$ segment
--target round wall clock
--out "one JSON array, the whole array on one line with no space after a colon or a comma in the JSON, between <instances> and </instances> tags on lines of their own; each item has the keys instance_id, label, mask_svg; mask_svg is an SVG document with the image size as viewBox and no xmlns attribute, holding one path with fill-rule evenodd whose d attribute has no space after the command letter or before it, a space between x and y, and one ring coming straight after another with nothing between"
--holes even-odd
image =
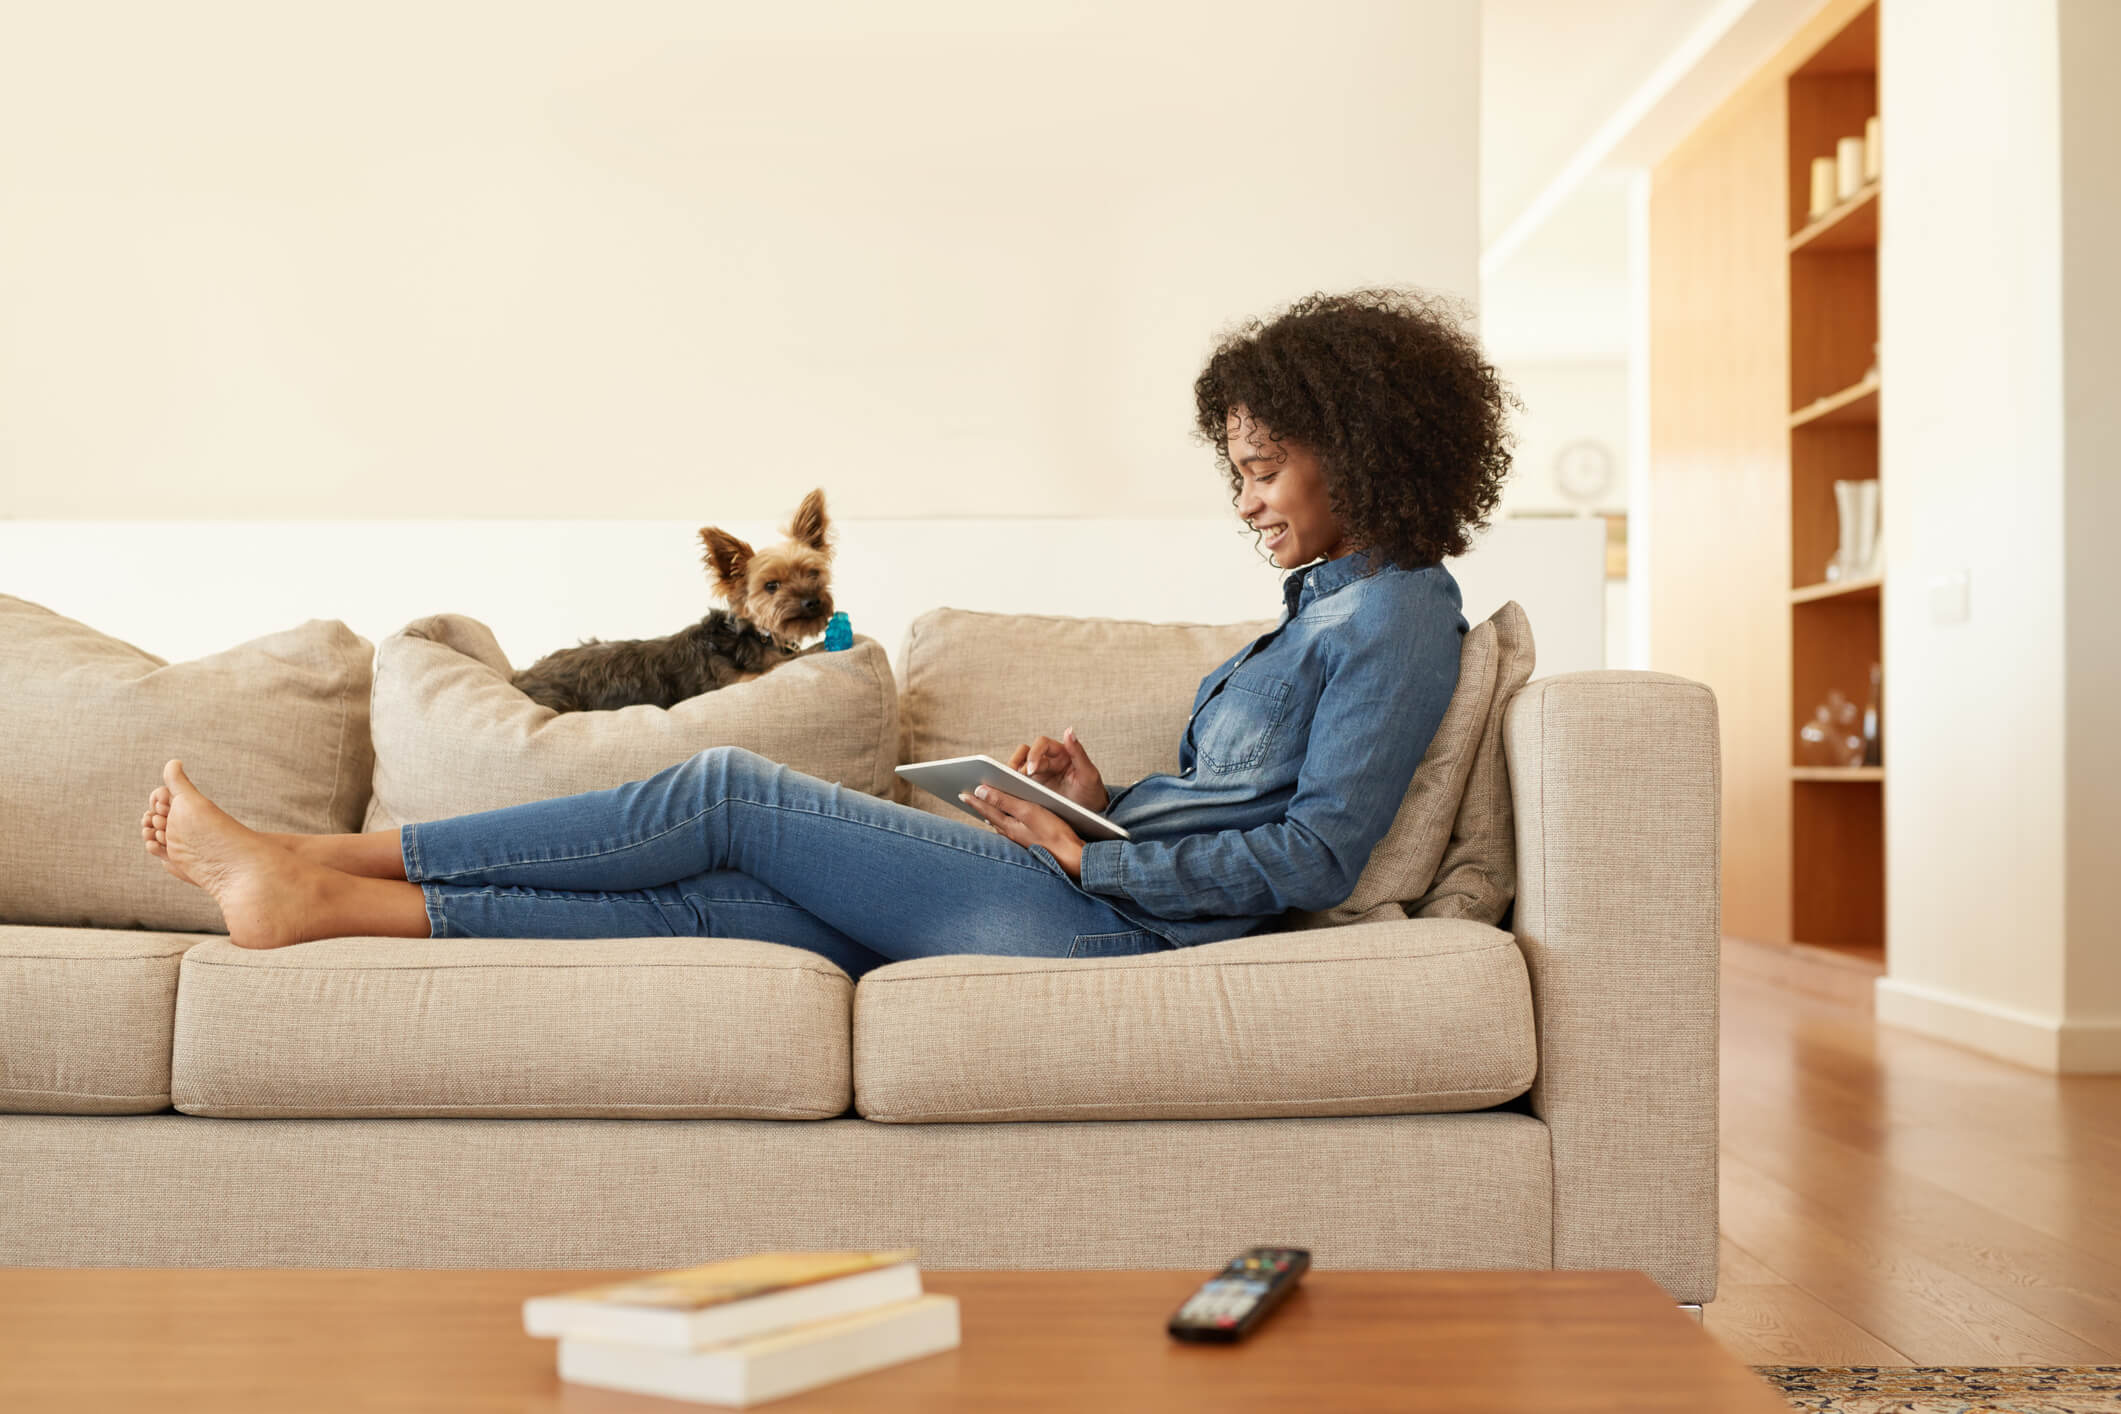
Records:
<instances>
[{"instance_id":1,"label":"round wall clock","mask_svg":"<svg viewBox=\"0 0 2121 1414\"><path fill-rule=\"evenodd\" d=\"M1585 439L1566 444L1555 457L1554 474L1558 489L1570 499L1584 503L1596 502L1612 489L1615 471L1615 458L1609 448L1597 440Z\"/></svg>"}]
</instances>

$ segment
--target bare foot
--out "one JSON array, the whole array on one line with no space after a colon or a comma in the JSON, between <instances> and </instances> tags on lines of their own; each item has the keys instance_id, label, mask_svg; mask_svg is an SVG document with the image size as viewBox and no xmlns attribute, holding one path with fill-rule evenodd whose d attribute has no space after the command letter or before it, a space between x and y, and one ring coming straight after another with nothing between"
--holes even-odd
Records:
<instances>
[{"instance_id":1,"label":"bare foot","mask_svg":"<svg viewBox=\"0 0 2121 1414\"><path fill-rule=\"evenodd\" d=\"M184 883L196 885L195 881L171 860L166 844L167 818L172 794L167 786L158 786L151 794L142 819L143 842L146 852L160 862L164 870Z\"/></svg>"},{"instance_id":2,"label":"bare foot","mask_svg":"<svg viewBox=\"0 0 2121 1414\"><path fill-rule=\"evenodd\" d=\"M150 849L175 876L209 893L221 911L232 942L250 948L272 948L332 935L315 929L332 882L331 872L303 860L230 817L187 780L180 761L172 760L164 768L164 788L153 794L144 827Z\"/></svg>"},{"instance_id":3,"label":"bare foot","mask_svg":"<svg viewBox=\"0 0 2121 1414\"><path fill-rule=\"evenodd\" d=\"M160 861L167 871L184 882L196 885L171 859L166 845L167 819L172 797L170 788L160 785L152 792L142 820L142 831L146 852ZM313 863L335 867L325 853L334 837L252 831L257 837Z\"/></svg>"}]
</instances>

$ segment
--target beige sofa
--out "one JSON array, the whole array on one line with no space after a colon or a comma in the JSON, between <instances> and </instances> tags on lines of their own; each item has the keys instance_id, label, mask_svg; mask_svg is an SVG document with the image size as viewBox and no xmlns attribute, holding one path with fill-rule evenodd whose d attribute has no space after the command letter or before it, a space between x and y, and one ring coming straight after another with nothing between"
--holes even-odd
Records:
<instances>
[{"instance_id":1,"label":"beige sofa","mask_svg":"<svg viewBox=\"0 0 2121 1414\"><path fill-rule=\"evenodd\" d=\"M236 809L272 829L356 829L623 779L718 740L736 740L863 789L890 792L893 760L999 747L1072 724L1116 781L1172 767L1195 680L1262 625L1170 626L935 612L917 623L894 668L875 644L799 663L686 709L554 718L505 696L506 660L476 623L443 617L370 647L337 624L315 624L196 663L170 665L20 600L0 603L0 1264L663 1267L759 1248L916 1245L932 1267L1208 1267L1254 1242L1303 1244L1324 1267L1639 1267L1688 1303L1714 1296L1719 767L1715 702L1701 685L1652 673L1600 672L1534 681L1514 605L1468 637L1459 693L1389 838L1345 907L1264 935L1148 957L1039 961L969 955L890 965L856 983L815 955L766 943L672 938L605 942L336 940L252 953L211 935L198 898L137 857L137 807L163 754L179 754Z\"/></svg>"}]
</instances>

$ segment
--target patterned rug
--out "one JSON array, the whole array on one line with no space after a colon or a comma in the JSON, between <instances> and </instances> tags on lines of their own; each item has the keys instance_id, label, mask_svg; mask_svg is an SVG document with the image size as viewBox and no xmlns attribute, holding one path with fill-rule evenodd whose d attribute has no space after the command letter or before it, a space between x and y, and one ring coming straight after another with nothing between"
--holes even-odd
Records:
<instances>
[{"instance_id":1,"label":"patterned rug","mask_svg":"<svg viewBox=\"0 0 2121 1414\"><path fill-rule=\"evenodd\" d=\"M1824 1414L2121 1414L2121 1366L2023 1367L1805 1367L1761 1366L1755 1370L1775 1385L1796 1409Z\"/></svg>"}]
</instances>

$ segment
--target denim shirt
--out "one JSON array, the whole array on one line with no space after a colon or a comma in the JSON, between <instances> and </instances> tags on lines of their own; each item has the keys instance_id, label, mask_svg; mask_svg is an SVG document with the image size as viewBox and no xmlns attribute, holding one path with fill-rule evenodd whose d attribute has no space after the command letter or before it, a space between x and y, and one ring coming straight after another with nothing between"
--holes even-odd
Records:
<instances>
[{"instance_id":1,"label":"denim shirt","mask_svg":"<svg viewBox=\"0 0 2121 1414\"><path fill-rule=\"evenodd\" d=\"M1287 910L1326 910L1349 897L1371 853L1389 828L1455 690L1466 623L1457 581L1441 564L1413 571L1371 562L1359 552L1294 571L1284 581L1285 610L1279 624L1209 674L1197 691L1175 774L1156 774L1114 793L1104 814L1129 830L1132 840L1085 843L1078 885L1147 930L1181 946L1241 936Z\"/></svg>"}]
</instances>

